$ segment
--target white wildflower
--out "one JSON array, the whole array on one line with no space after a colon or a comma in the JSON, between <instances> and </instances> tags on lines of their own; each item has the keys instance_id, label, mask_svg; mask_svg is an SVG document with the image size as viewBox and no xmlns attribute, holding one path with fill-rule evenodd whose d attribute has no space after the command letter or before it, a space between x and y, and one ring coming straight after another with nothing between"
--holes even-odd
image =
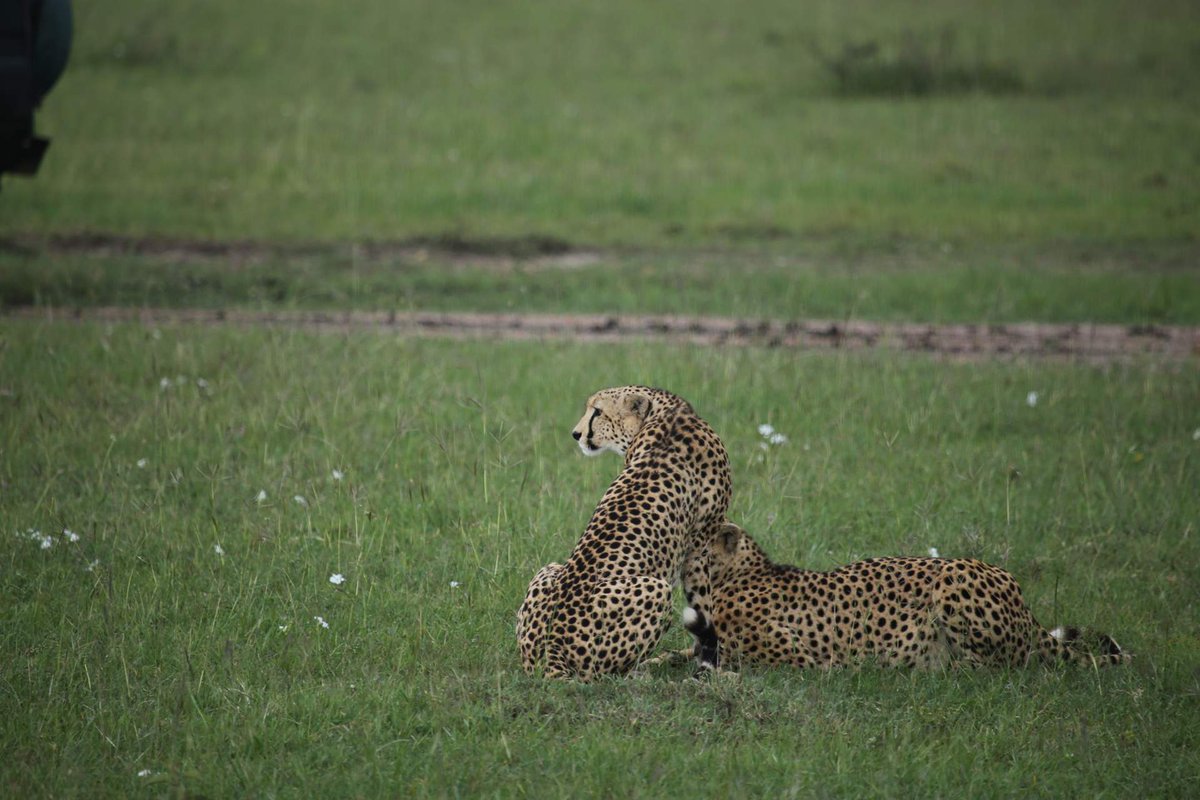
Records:
<instances>
[{"instance_id":1,"label":"white wildflower","mask_svg":"<svg viewBox=\"0 0 1200 800\"><path fill-rule=\"evenodd\" d=\"M460 582L455 580L451 580L449 583L450 588L458 588L461 586Z\"/></svg>"},{"instance_id":2,"label":"white wildflower","mask_svg":"<svg viewBox=\"0 0 1200 800\"><path fill-rule=\"evenodd\" d=\"M1031 391L1027 394L1026 401L1027 405L1032 408L1036 406L1038 402L1039 398L1039 393L1035 391Z\"/></svg>"},{"instance_id":3,"label":"white wildflower","mask_svg":"<svg viewBox=\"0 0 1200 800\"><path fill-rule=\"evenodd\" d=\"M164 377L160 379L159 386L161 391L166 391L171 388L171 382L169 378Z\"/></svg>"},{"instance_id":4,"label":"white wildflower","mask_svg":"<svg viewBox=\"0 0 1200 800\"><path fill-rule=\"evenodd\" d=\"M64 529L62 535L68 542L75 543L80 540L80 536L76 533L68 529Z\"/></svg>"},{"instance_id":5,"label":"white wildflower","mask_svg":"<svg viewBox=\"0 0 1200 800\"><path fill-rule=\"evenodd\" d=\"M89 563L85 570L88 572L93 572L99 567L100 563L99 558Z\"/></svg>"},{"instance_id":6,"label":"white wildflower","mask_svg":"<svg viewBox=\"0 0 1200 800\"><path fill-rule=\"evenodd\" d=\"M137 772L137 777L146 777L150 776L154 774L152 770L148 769L142 769Z\"/></svg>"},{"instance_id":7,"label":"white wildflower","mask_svg":"<svg viewBox=\"0 0 1200 800\"><path fill-rule=\"evenodd\" d=\"M1192 437L1194 441L1200 441L1200 428L1196 428L1193 433Z\"/></svg>"},{"instance_id":8,"label":"white wildflower","mask_svg":"<svg viewBox=\"0 0 1200 800\"><path fill-rule=\"evenodd\" d=\"M141 469L144 469L149 463L147 458L141 458L136 461L136 466Z\"/></svg>"},{"instance_id":9,"label":"white wildflower","mask_svg":"<svg viewBox=\"0 0 1200 800\"><path fill-rule=\"evenodd\" d=\"M344 473L337 469L333 469L331 475L332 479L336 481L342 481L344 477Z\"/></svg>"},{"instance_id":10,"label":"white wildflower","mask_svg":"<svg viewBox=\"0 0 1200 800\"><path fill-rule=\"evenodd\" d=\"M265 490L260 490L256 496L256 502L261 504L267 500L268 496Z\"/></svg>"},{"instance_id":11,"label":"white wildflower","mask_svg":"<svg viewBox=\"0 0 1200 800\"><path fill-rule=\"evenodd\" d=\"M329 578L329 582L335 585L342 585L345 581L345 577L340 573L334 573Z\"/></svg>"},{"instance_id":12,"label":"white wildflower","mask_svg":"<svg viewBox=\"0 0 1200 800\"><path fill-rule=\"evenodd\" d=\"M940 558L939 552L936 547L931 547L928 549L928 553L931 558Z\"/></svg>"},{"instance_id":13,"label":"white wildflower","mask_svg":"<svg viewBox=\"0 0 1200 800\"><path fill-rule=\"evenodd\" d=\"M287 631L289 626L285 624L280 624L277 629L281 632L285 632Z\"/></svg>"},{"instance_id":14,"label":"white wildflower","mask_svg":"<svg viewBox=\"0 0 1200 800\"><path fill-rule=\"evenodd\" d=\"M308 508L308 501L303 496L299 495L295 495L293 498L294 502L303 507Z\"/></svg>"},{"instance_id":15,"label":"white wildflower","mask_svg":"<svg viewBox=\"0 0 1200 800\"><path fill-rule=\"evenodd\" d=\"M758 432L764 441L759 443L760 449L767 450L772 445L782 445L788 441L788 437L777 431L771 424L763 423L758 426Z\"/></svg>"},{"instance_id":16,"label":"white wildflower","mask_svg":"<svg viewBox=\"0 0 1200 800\"><path fill-rule=\"evenodd\" d=\"M329 628L329 625L325 619L321 616L314 616L314 619L322 628L327 629Z\"/></svg>"},{"instance_id":17,"label":"white wildflower","mask_svg":"<svg viewBox=\"0 0 1200 800\"><path fill-rule=\"evenodd\" d=\"M52 537L44 534L38 529L28 528L23 535L25 538L38 543L41 549L49 549L54 545L54 541ZM17 536L23 536L18 531Z\"/></svg>"},{"instance_id":18,"label":"white wildflower","mask_svg":"<svg viewBox=\"0 0 1200 800\"><path fill-rule=\"evenodd\" d=\"M220 544L214 544L213 547L214 553L219 556L224 556L226 551L222 548Z\"/></svg>"},{"instance_id":19,"label":"white wildflower","mask_svg":"<svg viewBox=\"0 0 1200 800\"><path fill-rule=\"evenodd\" d=\"M207 390L209 387L209 383L206 379L202 378L196 378L196 385L199 389L203 390Z\"/></svg>"}]
</instances>

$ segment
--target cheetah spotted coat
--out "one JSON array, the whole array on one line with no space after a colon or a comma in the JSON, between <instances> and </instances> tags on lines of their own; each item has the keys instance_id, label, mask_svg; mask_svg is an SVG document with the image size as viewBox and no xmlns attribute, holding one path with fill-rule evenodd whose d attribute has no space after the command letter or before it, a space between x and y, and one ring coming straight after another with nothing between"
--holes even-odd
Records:
<instances>
[{"instance_id":1,"label":"cheetah spotted coat","mask_svg":"<svg viewBox=\"0 0 1200 800\"><path fill-rule=\"evenodd\" d=\"M732 524L723 526L690 557L684 581L707 585L712 594L706 610L717 633L722 659L730 664L791 665L802 667L832 667L872 660L882 665L938 668L952 664L1021 666L1033 661L1115 664L1129 659L1112 638L1096 633L1086 642L1078 629L1048 631L1040 626L1024 603L1019 585L1008 571L976 560L896 557L865 560L825 573L774 564L748 534ZM691 630L697 623L685 612L685 624Z\"/></svg>"},{"instance_id":2,"label":"cheetah spotted coat","mask_svg":"<svg viewBox=\"0 0 1200 800\"><path fill-rule=\"evenodd\" d=\"M605 492L573 552L564 564L550 563L534 576L518 613L517 635L523 666L530 673L543 666L546 677L576 677L586 680L598 675L625 673L654 649L670 621L672 587L679 582L685 559L725 518L732 490L727 452L716 434L685 400L662 390L636 386L607 389L592 396L573 434L586 454L594 454L606 449L625 454L624 468ZM695 603L703 610L703 598Z\"/></svg>"}]
</instances>

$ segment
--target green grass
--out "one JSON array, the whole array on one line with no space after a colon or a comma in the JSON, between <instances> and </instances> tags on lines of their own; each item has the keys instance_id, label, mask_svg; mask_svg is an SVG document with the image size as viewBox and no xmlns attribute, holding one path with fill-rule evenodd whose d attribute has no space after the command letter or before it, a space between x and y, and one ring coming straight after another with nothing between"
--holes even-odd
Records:
<instances>
[{"instance_id":1,"label":"green grass","mask_svg":"<svg viewBox=\"0 0 1200 800\"><path fill-rule=\"evenodd\" d=\"M0 197L0 232L116 231L227 238L355 240L457 232L472 236L546 234L588 244L728 243L766 237L801 242L811 236L1050 241L1141 242L1194 240L1200 217L1200 132L1196 3L1171 0L1140 3L1112 0L1063 7L1030 0L1006 2L787 2L587 3L358 2L352 11L324 2L261 3L116 1L78 6L77 43L68 72L45 105L38 124L55 142L35 181L8 180ZM943 97L842 98L810 45L836 51L847 43L927 38L951 30L964 63L1013 72L1021 91L1000 96L973 92Z\"/></svg>"},{"instance_id":2,"label":"green grass","mask_svg":"<svg viewBox=\"0 0 1200 800\"><path fill-rule=\"evenodd\" d=\"M1091 247L953 246L883 243L850 247L836 241L816 241L782 254L765 248L754 253L701 251L605 252L581 267L509 259L453 261L445 255L410 249L395 255L371 257L343 249L314 248L302 254L264 250L250 263L234 258L64 254L49 252L0 252L0 305L341 309L700 314L781 318L869 319L940 322L1083 322L1200 324L1200 290L1191 263L1200 251L1193 247L1163 247L1135 252Z\"/></svg>"},{"instance_id":3,"label":"green grass","mask_svg":"<svg viewBox=\"0 0 1200 800\"><path fill-rule=\"evenodd\" d=\"M1189 365L944 364L918 358L663 346L418 341L371 334L0 322L0 794L7 796L848 796L852 797L1191 796L1200 768L1199 374ZM1200 323L1195 271L1200 214L1199 7L1177 0L1080 4L751 0L745 3L363 3L116 0L79 5L73 62L37 120L55 142L36 180L6 179L0 197L0 305L365 308L676 313L948 321ZM663 385L691 399L727 441L737 489L731 513L779 560L821 569L873 554L977 556L1012 570L1041 621L1102 627L1137 656L1128 668L1110 670L758 672L696 684L681 667L587 685L547 683L520 673L512 624L527 581L543 563L566 557L619 462L581 459L567 434L590 391L630 381ZM377 256L344 245L443 236L527 243L537 235L599 250L599 262L568 270L526 260L454 260L436 252ZM76 231L266 243L260 259L69 253L39 242ZM883 46L857 85L840 85L813 53L873 42ZM910 60L896 42L935 42L948 30L956 47ZM770 421L790 442L762 453L755 430ZM932 96L910 98L899 70L918 69Z\"/></svg>"},{"instance_id":4,"label":"green grass","mask_svg":"<svg viewBox=\"0 0 1200 800\"><path fill-rule=\"evenodd\" d=\"M942 797L1191 796L1200 764L1200 568L1196 370L1149 362L1100 368L1029 363L948 365L922 359L656 346L463 343L265 331L28 323L0 321L0 733L0 784L8 796L520 796L753 795ZM1137 656L1130 667L1108 671L838 672L744 671L739 679L695 685L681 668L589 685L549 684L520 674L512 620L527 581L544 562L566 556L619 464L615 458L582 460L568 434L589 391L632 380L664 385L692 400L730 447L736 492L731 514L781 560L823 569L865 555L926 552L983 557L1014 572L1040 621L1103 627ZM762 454L755 427L769 421L791 440ZM46 551L22 533L32 527L55 539Z\"/></svg>"}]
</instances>

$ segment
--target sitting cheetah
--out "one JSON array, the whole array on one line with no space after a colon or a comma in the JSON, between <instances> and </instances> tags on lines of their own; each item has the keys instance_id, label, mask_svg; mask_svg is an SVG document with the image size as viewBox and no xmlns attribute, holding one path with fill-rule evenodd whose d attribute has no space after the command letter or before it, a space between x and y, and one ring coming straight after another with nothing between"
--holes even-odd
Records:
<instances>
[{"instance_id":1,"label":"sitting cheetah","mask_svg":"<svg viewBox=\"0 0 1200 800\"><path fill-rule=\"evenodd\" d=\"M1031 661L1118 664L1129 659L1113 639L1103 634L1091 636L1093 647L1085 650L1078 629L1047 631L1038 624L1022 599L1019 585L1008 571L976 560L896 557L865 560L826 573L774 564L754 540L736 525L724 524L689 558L684 580L706 583L712 593L707 611L719 641L721 655L731 663L832 667L873 660L883 665L933 669L953 664L1022 666ZM683 624L702 642L705 625L687 609Z\"/></svg>"},{"instance_id":2,"label":"sitting cheetah","mask_svg":"<svg viewBox=\"0 0 1200 800\"><path fill-rule=\"evenodd\" d=\"M587 456L608 450L625 455L625 467L605 493L567 563L543 566L531 583L517 616L517 636L524 669L531 673L544 662L546 676L559 678L573 676L586 680L598 675L627 673L659 642L672 612L672 588L680 579L685 558L725 517L731 494L729 460L721 440L685 400L662 390L633 386L601 390L588 400L584 415L572 433ZM704 595L688 600L703 615Z\"/></svg>"}]
</instances>

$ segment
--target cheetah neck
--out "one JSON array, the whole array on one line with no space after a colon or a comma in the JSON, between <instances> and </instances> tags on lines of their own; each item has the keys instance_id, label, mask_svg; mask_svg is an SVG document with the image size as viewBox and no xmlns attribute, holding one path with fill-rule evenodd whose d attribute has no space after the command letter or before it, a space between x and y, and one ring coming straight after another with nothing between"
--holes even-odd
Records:
<instances>
[{"instance_id":1,"label":"cheetah neck","mask_svg":"<svg viewBox=\"0 0 1200 800\"><path fill-rule=\"evenodd\" d=\"M663 392L652 395L653 408L636 435L635 435L626 451L626 464L631 466L661 443L669 439L672 433L676 419L683 413L692 411L690 406L679 397Z\"/></svg>"}]
</instances>

